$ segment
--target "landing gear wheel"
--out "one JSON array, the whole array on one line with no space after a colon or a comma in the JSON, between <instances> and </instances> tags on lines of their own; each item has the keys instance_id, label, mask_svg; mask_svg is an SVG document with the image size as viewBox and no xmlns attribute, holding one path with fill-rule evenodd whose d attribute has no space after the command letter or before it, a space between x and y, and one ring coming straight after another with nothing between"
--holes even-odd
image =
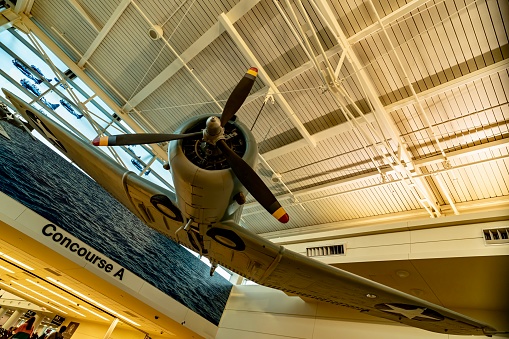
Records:
<instances>
[{"instance_id":1,"label":"landing gear wheel","mask_svg":"<svg viewBox=\"0 0 509 339\"><path fill-rule=\"evenodd\" d=\"M212 228L207 231L207 235L213 239L217 242L226 247L239 251L243 251L245 248L245 244L241 238L234 232L230 230L219 228Z\"/></svg>"}]
</instances>

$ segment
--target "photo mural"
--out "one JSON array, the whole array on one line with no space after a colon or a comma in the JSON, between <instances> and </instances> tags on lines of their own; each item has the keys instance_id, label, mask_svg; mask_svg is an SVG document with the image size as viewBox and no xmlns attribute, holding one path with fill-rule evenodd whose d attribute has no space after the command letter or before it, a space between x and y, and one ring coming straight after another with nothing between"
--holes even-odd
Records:
<instances>
[{"instance_id":1,"label":"photo mural","mask_svg":"<svg viewBox=\"0 0 509 339\"><path fill-rule=\"evenodd\" d=\"M218 274L209 277L210 268L191 253L163 235L148 227L88 176L39 141L33 139L29 133L1 120L0 123L12 140L0 136L0 190L71 234L132 272L214 324L218 325L232 287L231 283Z\"/></svg>"}]
</instances>

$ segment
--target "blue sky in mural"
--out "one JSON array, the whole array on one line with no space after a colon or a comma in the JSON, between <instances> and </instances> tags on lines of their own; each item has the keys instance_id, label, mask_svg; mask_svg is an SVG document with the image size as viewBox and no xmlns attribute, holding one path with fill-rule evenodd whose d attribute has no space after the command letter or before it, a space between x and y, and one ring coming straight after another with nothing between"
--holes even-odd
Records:
<instances>
[{"instance_id":1,"label":"blue sky in mural","mask_svg":"<svg viewBox=\"0 0 509 339\"><path fill-rule=\"evenodd\" d=\"M47 79L51 79L53 84L57 82L54 73L48 65L21 42L18 39L15 35L8 31L5 31L0 34L0 42L17 55L30 66L33 65L37 67ZM52 91L47 92L43 97L48 103L60 105L54 111L78 130L87 138L91 140L97 136L97 133L85 118L78 119L65 108L60 102L61 97ZM48 86L44 83L36 84L25 76L12 62L14 58L2 49L0 49L1 70L14 80L20 85L21 79L27 79L29 83L37 88L42 93L48 90ZM107 126L111 119L95 106L91 104L87 104L87 108L91 111L93 119L102 127ZM2 87L6 88L28 102L33 100L25 94L14 85L3 77L0 77L2 80ZM132 158L124 151L118 151L118 154L128 169L136 173L140 172L139 168L134 165L131 161ZM150 161L152 157L142 146L134 146L130 148L146 163ZM67 69L66 65L57 58L49 49L45 48L45 52L49 55L50 59L61 72L65 72ZM86 86L84 82L76 78L73 82L86 93L87 97L91 97L94 93ZM150 167L162 175L167 172L162 168L162 164L157 161ZM99 98L95 96L94 101L104 109L111 114L114 114L103 101ZM113 125L107 130L113 134L122 134L122 130ZM160 185L165 185L153 175L146 176L146 178ZM83 103L87 98L81 94L78 90L74 89L73 92ZM18 31L19 36L30 42L23 33ZM38 102L34 106L44 111L44 108ZM126 124L122 122L122 126L132 132L132 129ZM171 178L167 175L163 178L171 184ZM41 140L51 148L58 152L56 149L44 140ZM60 92L67 94L63 88L59 87ZM106 148L105 152L111 156L111 154Z\"/></svg>"}]
</instances>

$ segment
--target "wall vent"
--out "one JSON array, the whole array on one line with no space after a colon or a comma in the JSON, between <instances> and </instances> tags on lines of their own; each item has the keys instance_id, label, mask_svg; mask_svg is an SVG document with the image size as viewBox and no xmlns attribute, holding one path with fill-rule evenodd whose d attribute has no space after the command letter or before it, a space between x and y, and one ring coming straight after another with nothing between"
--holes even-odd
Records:
<instances>
[{"instance_id":1,"label":"wall vent","mask_svg":"<svg viewBox=\"0 0 509 339\"><path fill-rule=\"evenodd\" d=\"M509 228L498 228L494 229L484 229L483 231L484 237L486 244L508 244L509 242Z\"/></svg>"},{"instance_id":2,"label":"wall vent","mask_svg":"<svg viewBox=\"0 0 509 339\"><path fill-rule=\"evenodd\" d=\"M341 255L345 255L345 249L343 244L338 245L326 246L325 246L306 248L306 253L308 257L323 256Z\"/></svg>"},{"instance_id":3,"label":"wall vent","mask_svg":"<svg viewBox=\"0 0 509 339\"><path fill-rule=\"evenodd\" d=\"M52 269L48 268L44 268L44 269L53 274L57 276L61 276L63 275L58 272Z\"/></svg>"},{"instance_id":4,"label":"wall vent","mask_svg":"<svg viewBox=\"0 0 509 339\"><path fill-rule=\"evenodd\" d=\"M37 276L32 273L23 271L20 273L22 273L32 278L37 278Z\"/></svg>"},{"instance_id":5,"label":"wall vent","mask_svg":"<svg viewBox=\"0 0 509 339\"><path fill-rule=\"evenodd\" d=\"M128 311L124 311L124 313L132 317L137 318L138 318L138 316Z\"/></svg>"}]
</instances>

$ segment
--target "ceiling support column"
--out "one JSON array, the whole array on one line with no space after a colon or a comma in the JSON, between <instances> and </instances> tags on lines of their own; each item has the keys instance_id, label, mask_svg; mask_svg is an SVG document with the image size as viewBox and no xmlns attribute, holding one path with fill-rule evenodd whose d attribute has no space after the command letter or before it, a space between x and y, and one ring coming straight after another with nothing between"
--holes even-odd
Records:
<instances>
[{"instance_id":1,"label":"ceiling support column","mask_svg":"<svg viewBox=\"0 0 509 339\"><path fill-rule=\"evenodd\" d=\"M119 319L117 318L115 318L110 325L110 326L104 336L103 339L110 339L110 337L112 333L119 321Z\"/></svg>"}]
</instances>

